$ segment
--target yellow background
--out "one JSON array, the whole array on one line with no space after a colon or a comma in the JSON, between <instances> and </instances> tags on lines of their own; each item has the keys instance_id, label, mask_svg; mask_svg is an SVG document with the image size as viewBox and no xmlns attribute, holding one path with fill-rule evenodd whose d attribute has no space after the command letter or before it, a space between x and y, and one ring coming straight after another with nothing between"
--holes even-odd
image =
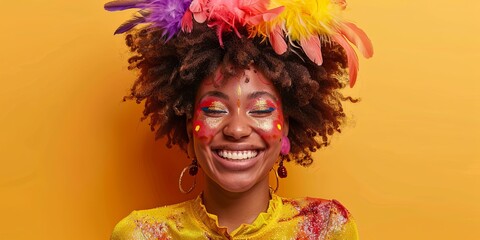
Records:
<instances>
[{"instance_id":1,"label":"yellow background","mask_svg":"<svg viewBox=\"0 0 480 240\"><path fill-rule=\"evenodd\" d=\"M164 146L164 141L155 142L146 122L139 122L142 106L131 102L122 102L135 75L126 70L128 54L122 36L112 36L113 30L132 13L109 13L103 10L103 1L20 0L3 2L0 20L0 160L0 239L107 239L115 223L134 209L150 208L191 198L196 193L185 196L177 191L177 177L188 161L178 149L169 152ZM479 57L480 53L480 2L467 0L407 1L351 0L346 14L363 28L373 40L376 52L373 59L361 62L361 69L357 86L345 93L362 98L362 103L347 106L351 119L343 133L334 138L331 147L316 154L317 162L307 170L288 163L289 177L281 181L280 194L287 197L312 196L338 199L348 207L357 220L362 240L425 239L480 239L480 95Z\"/></svg>"}]
</instances>

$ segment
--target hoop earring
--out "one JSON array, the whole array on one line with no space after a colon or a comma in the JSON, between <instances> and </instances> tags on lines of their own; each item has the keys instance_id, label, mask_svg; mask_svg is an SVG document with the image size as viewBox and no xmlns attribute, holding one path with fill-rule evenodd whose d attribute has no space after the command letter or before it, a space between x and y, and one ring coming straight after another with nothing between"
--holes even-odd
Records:
<instances>
[{"instance_id":1,"label":"hoop earring","mask_svg":"<svg viewBox=\"0 0 480 240\"><path fill-rule=\"evenodd\" d=\"M198 164L196 159L193 159L191 164L184 168L181 173L179 179L179 189L182 193L187 194L189 193L195 188L196 184L196 177L195 177L198 172ZM194 177L193 181L193 185L187 190L184 190L182 186L182 179L184 175L187 170L188 170L189 174L190 175Z\"/></svg>"},{"instance_id":2,"label":"hoop earring","mask_svg":"<svg viewBox=\"0 0 480 240\"><path fill-rule=\"evenodd\" d=\"M279 177L277 171L275 171L272 167L272 170L274 170L276 181L276 185L274 190L270 185L269 187L272 192L275 193L278 191L279 187Z\"/></svg>"}]
</instances>

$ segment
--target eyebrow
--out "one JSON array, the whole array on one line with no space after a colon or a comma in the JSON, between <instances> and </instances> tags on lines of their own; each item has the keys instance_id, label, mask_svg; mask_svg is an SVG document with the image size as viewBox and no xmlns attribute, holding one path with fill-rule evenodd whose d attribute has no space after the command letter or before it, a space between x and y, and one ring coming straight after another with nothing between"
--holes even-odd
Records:
<instances>
[{"instance_id":1,"label":"eyebrow","mask_svg":"<svg viewBox=\"0 0 480 240\"><path fill-rule=\"evenodd\" d=\"M275 101L278 101L277 97L276 97L272 94L268 92L264 91L257 91L252 93L251 93L246 97L249 99L253 99L266 95Z\"/></svg>"},{"instance_id":2,"label":"eyebrow","mask_svg":"<svg viewBox=\"0 0 480 240\"><path fill-rule=\"evenodd\" d=\"M223 92L217 91L208 91L208 92L201 96L200 99L202 99L208 96L211 96L221 98L227 100L229 100L229 97L225 94Z\"/></svg>"}]
</instances>

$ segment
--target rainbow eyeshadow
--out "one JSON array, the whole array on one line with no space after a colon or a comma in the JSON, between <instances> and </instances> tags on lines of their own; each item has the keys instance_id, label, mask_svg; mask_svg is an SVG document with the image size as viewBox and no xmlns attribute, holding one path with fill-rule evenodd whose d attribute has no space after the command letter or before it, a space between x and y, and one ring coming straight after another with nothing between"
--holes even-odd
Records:
<instances>
[{"instance_id":1,"label":"rainbow eyeshadow","mask_svg":"<svg viewBox=\"0 0 480 240\"><path fill-rule=\"evenodd\" d=\"M258 98L251 106L249 112L255 122L255 126L259 131L260 135L265 139L277 138L281 137L282 133L283 119L283 115L281 111L281 107L277 112L277 104L270 100L262 98Z\"/></svg>"},{"instance_id":2,"label":"rainbow eyeshadow","mask_svg":"<svg viewBox=\"0 0 480 240\"><path fill-rule=\"evenodd\" d=\"M222 102L217 99L213 98L206 98L198 104L195 112L193 125L194 129L194 134L199 138L207 140L211 139L220 125L221 121L224 119L223 116L228 113L228 109Z\"/></svg>"},{"instance_id":3,"label":"rainbow eyeshadow","mask_svg":"<svg viewBox=\"0 0 480 240\"><path fill-rule=\"evenodd\" d=\"M273 102L265 100L266 99L259 99L253 104L252 108L253 109L249 111L252 113L270 113L276 110L275 104L273 104Z\"/></svg>"},{"instance_id":4,"label":"rainbow eyeshadow","mask_svg":"<svg viewBox=\"0 0 480 240\"><path fill-rule=\"evenodd\" d=\"M217 100L210 99L206 99L199 104L199 108L202 112L207 114L212 113L228 113L227 107L221 102Z\"/></svg>"}]
</instances>

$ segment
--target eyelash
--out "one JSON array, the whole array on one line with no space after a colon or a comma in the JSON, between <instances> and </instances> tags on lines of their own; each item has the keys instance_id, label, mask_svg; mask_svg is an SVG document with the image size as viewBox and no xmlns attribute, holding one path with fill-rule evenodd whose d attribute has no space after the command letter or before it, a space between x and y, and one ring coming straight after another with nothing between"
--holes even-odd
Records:
<instances>
[{"instance_id":1,"label":"eyelash","mask_svg":"<svg viewBox=\"0 0 480 240\"><path fill-rule=\"evenodd\" d=\"M270 107L267 109L257 110L249 111L249 113L256 114L267 114L271 113L277 109L274 109L276 108Z\"/></svg>"},{"instance_id":2,"label":"eyelash","mask_svg":"<svg viewBox=\"0 0 480 240\"><path fill-rule=\"evenodd\" d=\"M228 113L227 111L223 110L212 109L208 107L202 107L201 110L206 114L221 114ZM254 110L248 112L251 114L269 114L276 110L276 109L272 107L268 107L270 108L259 110Z\"/></svg>"},{"instance_id":3,"label":"eyelash","mask_svg":"<svg viewBox=\"0 0 480 240\"><path fill-rule=\"evenodd\" d=\"M227 111L223 110L212 109L208 107L202 107L201 109L204 113L209 114L220 114L227 113Z\"/></svg>"}]
</instances>

